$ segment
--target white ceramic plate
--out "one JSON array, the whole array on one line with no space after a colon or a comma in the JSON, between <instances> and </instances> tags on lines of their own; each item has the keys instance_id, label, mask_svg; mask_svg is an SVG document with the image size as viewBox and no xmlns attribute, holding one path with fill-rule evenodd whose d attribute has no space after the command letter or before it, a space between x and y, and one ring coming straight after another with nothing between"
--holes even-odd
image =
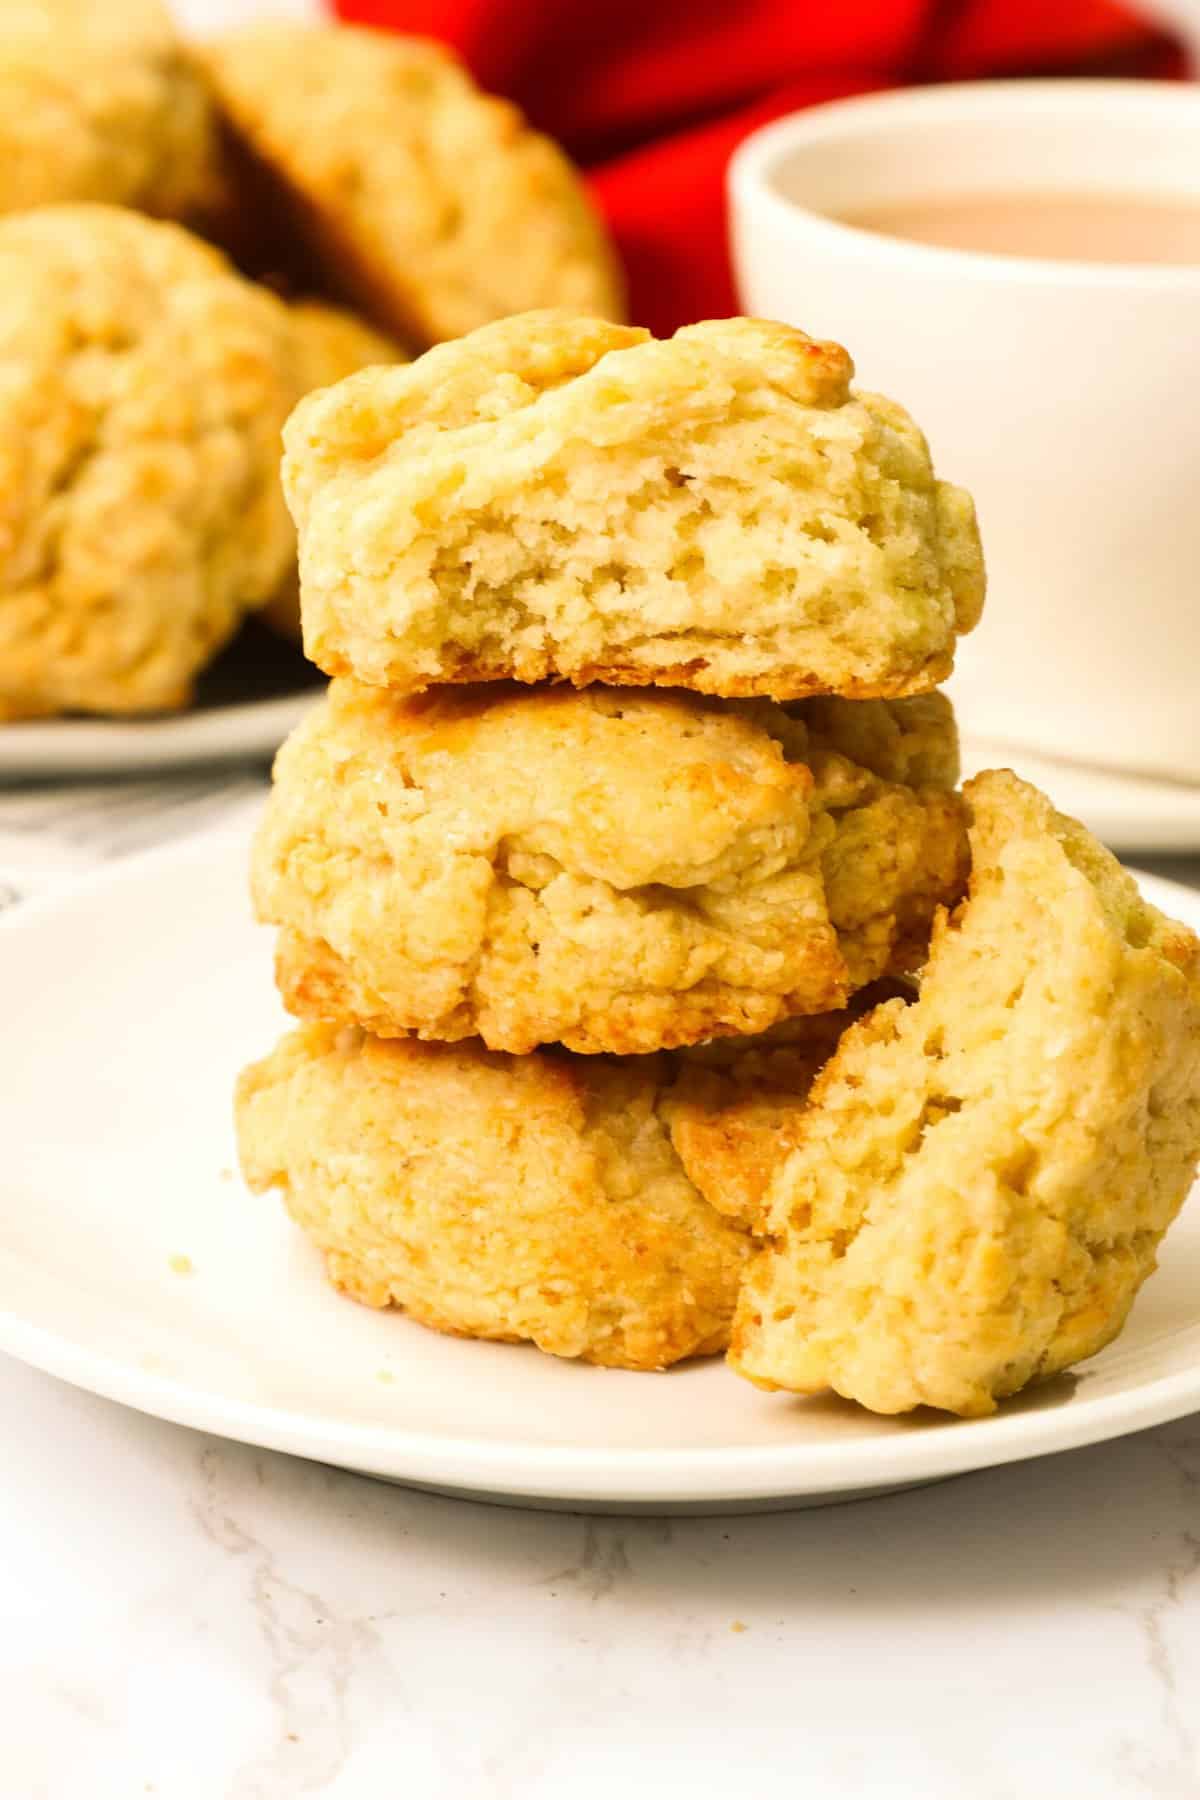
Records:
<instances>
[{"instance_id":1,"label":"white ceramic plate","mask_svg":"<svg viewBox=\"0 0 1200 1800\"><path fill-rule=\"evenodd\" d=\"M1014 747L966 737L962 749L964 776L986 768L1013 767L1023 777L1051 794L1058 809L1084 822L1105 843L1124 854L1200 852L1200 785L1141 777L1043 757Z\"/></svg>"},{"instance_id":2,"label":"white ceramic plate","mask_svg":"<svg viewBox=\"0 0 1200 1800\"><path fill-rule=\"evenodd\" d=\"M320 678L297 649L251 621L200 679L195 704L184 712L145 719L64 718L0 723L0 776L24 779L159 771L166 768L253 758L268 759L321 692Z\"/></svg>"},{"instance_id":3,"label":"white ceramic plate","mask_svg":"<svg viewBox=\"0 0 1200 1800\"><path fill-rule=\"evenodd\" d=\"M0 921L3 1069L0 1098L4 1206L0 1210L0 1348L85 1388L186 1425L393 1479L491 1498L617 1510L736 1509L844 1498L1102 1440L1200 1408L1200 1203L1180 1221L1122 1339L1088 1365L983 1421L883 1420L840 1402L803 1402L757 1393L714 1360L655 1377L553 1361L531 1349L440 1338L398 1315L373 1313L335 1295L276 1199L249 1197L235 1172L229 1091L238 1066L269 1047L284 1022L270 986L270 939L250 923L245 895L248 819L231 829L145 856ZM1179 916L1200 924L1200 894L1147 879L1147 893Z\"/></svg>"}]
</instances>

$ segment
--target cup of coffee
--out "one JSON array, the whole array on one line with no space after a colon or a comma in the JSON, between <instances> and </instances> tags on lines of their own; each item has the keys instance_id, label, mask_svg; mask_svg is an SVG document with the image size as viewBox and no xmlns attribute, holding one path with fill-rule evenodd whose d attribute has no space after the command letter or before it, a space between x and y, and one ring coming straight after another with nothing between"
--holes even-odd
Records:
<instances>
[{"instance_id":1,"label":"cup of coffee","mask_svg":"<svg viewBox=\"0 0 1200 1800\"><path fill-rule=\"evenodd\" d=\"M729 170L735 255L744 308L844 342L855 356L860 386L888 393L909 408L929 436L939 472L975 494L991 578L985 621L961 649L952 691L969 734L1101 766L1200 782L1200 90L1154 82L1040 81L945 85L836 102L769 125L742 144Z\"/></svg>"}]
</instances>

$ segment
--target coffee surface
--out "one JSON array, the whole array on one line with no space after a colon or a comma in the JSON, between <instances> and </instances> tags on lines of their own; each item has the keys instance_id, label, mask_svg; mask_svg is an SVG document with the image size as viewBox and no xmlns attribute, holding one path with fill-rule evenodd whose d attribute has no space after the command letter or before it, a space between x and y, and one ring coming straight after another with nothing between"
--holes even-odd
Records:
<instances>
[{"instance_id":1,"label":"coffee surface","mask_svg":"<svg viewBox=\"0 0 1200 1800\"><path fill-rule=\"evenodd\" d=\"M844 211L838 215L841 222L865 230L942 247L1028 257L1134 264L1200 264L1200 197L1033 192L933 196Z\"/></svg>"}]
</instances>

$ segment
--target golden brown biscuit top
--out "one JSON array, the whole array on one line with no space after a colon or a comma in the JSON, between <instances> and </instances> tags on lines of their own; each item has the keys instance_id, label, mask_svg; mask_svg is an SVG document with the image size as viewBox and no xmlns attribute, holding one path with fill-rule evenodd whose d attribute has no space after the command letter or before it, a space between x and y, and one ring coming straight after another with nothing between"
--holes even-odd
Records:
<instances>
[{"instance_id":1,"label":"golden brown biscuit top","mask_svg":"<svg viewBox=\"0 0 1200 1800\"><path fill-rule=\"evenodd\" d=\"M336 679L325 705L280 754L280 771L298 762L310 741L337 744L344 830L352 824L351 810L386 798L386 817L370 819L371 833L406 832L426 819L455 819L453 847L458 853L504 849L506 861L547 859L625 890L653 884L697 888L767 860L774 862L797 854L810 828L810 813L860 806L873 777L902 784L912 769L914 740L926 746L918 754L942 779L929 785L954 786L957 738L952 710L943 695L873 706L895 725L894 735L878 730L872 765L853 765L840 737L851 712L825 710L820 729L807 719L809 702L784 707L763 701L721 704L692 696L630 690L542 688L529 691L507 684L438 690L408 698ZM386 792L373 760L383 753L387 769ZM286 783L277 795L280 808L293 799ZM853 745L867 734L854 721Z\"/></svg>"},{"instance_id":2,"label":"golden brown biscuit top","mask_svg":"<svg viewBox=\"0 0 1200 1800\"><path fill-rule=\"evenodd\" d=\"M726 704L657 690L444 688L414 700L340 679L281 750L253 864L259 916L282 927L276 973L287 1005L302 1016L353 1019L382 1036L411 1032L447 1040L475 1034L507 1052L554 1040L580 1051L641 1051L765 1029L787 1014L836 1008L852 988L922 961L933 910L961 893L966 848L960 799L942 787L909 788L887 777L911 761L903 718L911 703L878 704L894 727L874 745L877 773L842 754L836 731L811 731L802 705ZM911 736L948 741L941 760L952 779L954 726L948 707L921 706L926 722Z\"/></svg>"},{"instance_id":3,"label":"golden brown biscuit top","mask_svg":"<svg viewBox=\"0 0 1200 1800\"><path fill-rule=\"evenodd\" d=\"M657 408L686 406L717 420L741 391L764 388L800 405L824 409L848 404L853 364L844 348L771 321L735 317L684 327L670 339L656 340L646 330L553 309L502 319L462 339L436 346L391 379L350 382L322 404L299 409L289 425L288 446L297 458L288 475L298 498L306 492L305 469L349 463L365 466L380 457L419 456L443 436L502 421L533 407L537 415L523 433L570 431L584 417L596 445L630 440L653 423ZM469 453L473 439L463 436L463 450Z\"/></svg>"}]
</instances>

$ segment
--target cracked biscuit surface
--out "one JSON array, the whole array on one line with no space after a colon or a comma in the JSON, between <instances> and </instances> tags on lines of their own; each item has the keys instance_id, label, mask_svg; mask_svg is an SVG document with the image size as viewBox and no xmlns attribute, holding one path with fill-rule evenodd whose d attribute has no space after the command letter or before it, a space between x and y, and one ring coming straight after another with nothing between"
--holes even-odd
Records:
<instances>
[{"instance_id":1,"label":"cracked biscuit surface","mask_svg":"<svg viewBox=\"0 0 1200 1800\"><path fill-rule=\"evenodd\" d=\"M278 588L293 554L293 537L278 481L278 435L294 394L293 342L283 303L237 276L221 255L180 228L110 206L48 207L0 219L0 644L0 708L13 713L68 711L131 713L177 707L188 699L193 678L250 609Z\"/></svg>"},{"instance_id":2,"label":"cracked biscuit surface","mask_svg":"<svg viewBox=\"0 0 1200 1800\"><path fill-rule=\"evenodd\" d=\"M885 1000L912 1001L913 985L906 980L879 980L855 994L839 1011L789 1018L754 1038L723 1038L680 1052L680 1073L662 1106L675 1146L691 1178L712 1206L756 1234L761 1233L769 1185L788 1149L797 1141L812 1085L850 1025Z\"/></svg>"},{"instance_id":3,"label":"cracked biscuit surface","mask_svg":"<svg viewBox=\"0 0 1200 1800\"><path fill-rule=\"evenodd\" d=\"M469 331L489 320L533 306L564 306L620 318L624 302L614 254L577 172L555 144L530 128L513 105L481 93L448 49L425 40L355 28L278 23L252 25L204 45L203 58L234 143L265 188L264 209L284 216L282 235L300 245L309 275L407 342L423 345Z\"/></svg>"},{"instance_id":4,"label":"cracked biscuit surface","mask_svg":"<svg viewBox=\"0 0 1200 1800\"><path fill-rule=\"evenodd\" d=\"M884 1005L847 1031L814 1087L791 1148L769 1182L766 1222L771 1242L747 1271L730 1358L737 1371L764 1386L809 1393L830 1388L884 1414L928 1405L965 1415L989 1413L999 1399L1096 1353L1117 1334L1193 1179L1200 1146L1200 940L1141 900L1134 882L1086 831L1009 772L991 772L967 784L973 863L968 900L938 928L917 1003Z\"/></svg>"},{"instance_id":5,"label":"cracked biscuit surface","mask_svg":"<svg viewBox=\"0 0 1200 1800\"><path fill-rule=\"evenodd\" d=\"M846 351L781 324L739 318L690 326L668 340L593 319L546 312L505 320L428 353L406 369L368 371L302 404L286 430L285 487L299 529L306 649L324 670L400 690L497 678L667 686L723 695L894 697L932 689L951 671L956 636L973 628L983 602L984 574L973 506L966 492L935 479L924 437L899 405L850 388L852 365Z\"/></svg>"},{"instance_id":6,"label":"cracked biscuit surface","mask_svg":"<svg viewBox=\"0 0 1200 1800\"><path fill-rule=\"evenodd\" d=\"M279 753L271 798L254 848L253 887L259 917L281 927L276 973L288 1008L303 1017L352 1020L378 1035L453 1040L479 1034L491 1048L523 1053L546 1041L582 1051L644 1052L726 1034L753 1034L790 1015L835 1009L869 980L922 962L934 908L962 892L966 853L951 710L942 696L868 704L881 715L872 735L856 720L850 735L863 764L841 753L836 708L810 727L804 702L786 710L763 700L723 706L694 696L597 689L450 689L409 700L340 680Z\"/></svg>"},{"instance_id":7,"label":"cracked biscuit surface","mask_svg":"<svg viewBox=\"0 0 1200 1800\"><path fill-rule=\"evenodd\" d=\"M295 1032L239 1079L237 1115L241 1159L252 1189L281 1188L289 1213L323 1253L332 1284L370 1307L401 1306L419 1322L445 1332L507 1341L530 1340L551 1354L646 1371L724 1348L750 1239L742 1224L708 1204L673 1139L670 1105L678 1090L692 1115L716 1110L741 1092L736 1062L721 1071L698 1071L703 1086L690 1094L688 1057L578 1058L554 1050L517 1058L488 1052L476 1042L456 1045L377 1041L352 1028L317 1023ZM754 1080L762 1080L765 1051L756 1062Z\"/></svg>"},{"instance_id":8,"label":"cracked biscuit surface","mask_svg":"<svg viewBox=\"0 0 1200 1800\"><path fill-rule=\"evenodd\" d=\"M13 212L56 203L100 201L172 218L186 216L209 202L215 177L215 133L206 88L178 42L167 13L155 0L122 0L119 5L90 0L6 0L0 12L0 212Z\"/></svg>"}]
</instances>

